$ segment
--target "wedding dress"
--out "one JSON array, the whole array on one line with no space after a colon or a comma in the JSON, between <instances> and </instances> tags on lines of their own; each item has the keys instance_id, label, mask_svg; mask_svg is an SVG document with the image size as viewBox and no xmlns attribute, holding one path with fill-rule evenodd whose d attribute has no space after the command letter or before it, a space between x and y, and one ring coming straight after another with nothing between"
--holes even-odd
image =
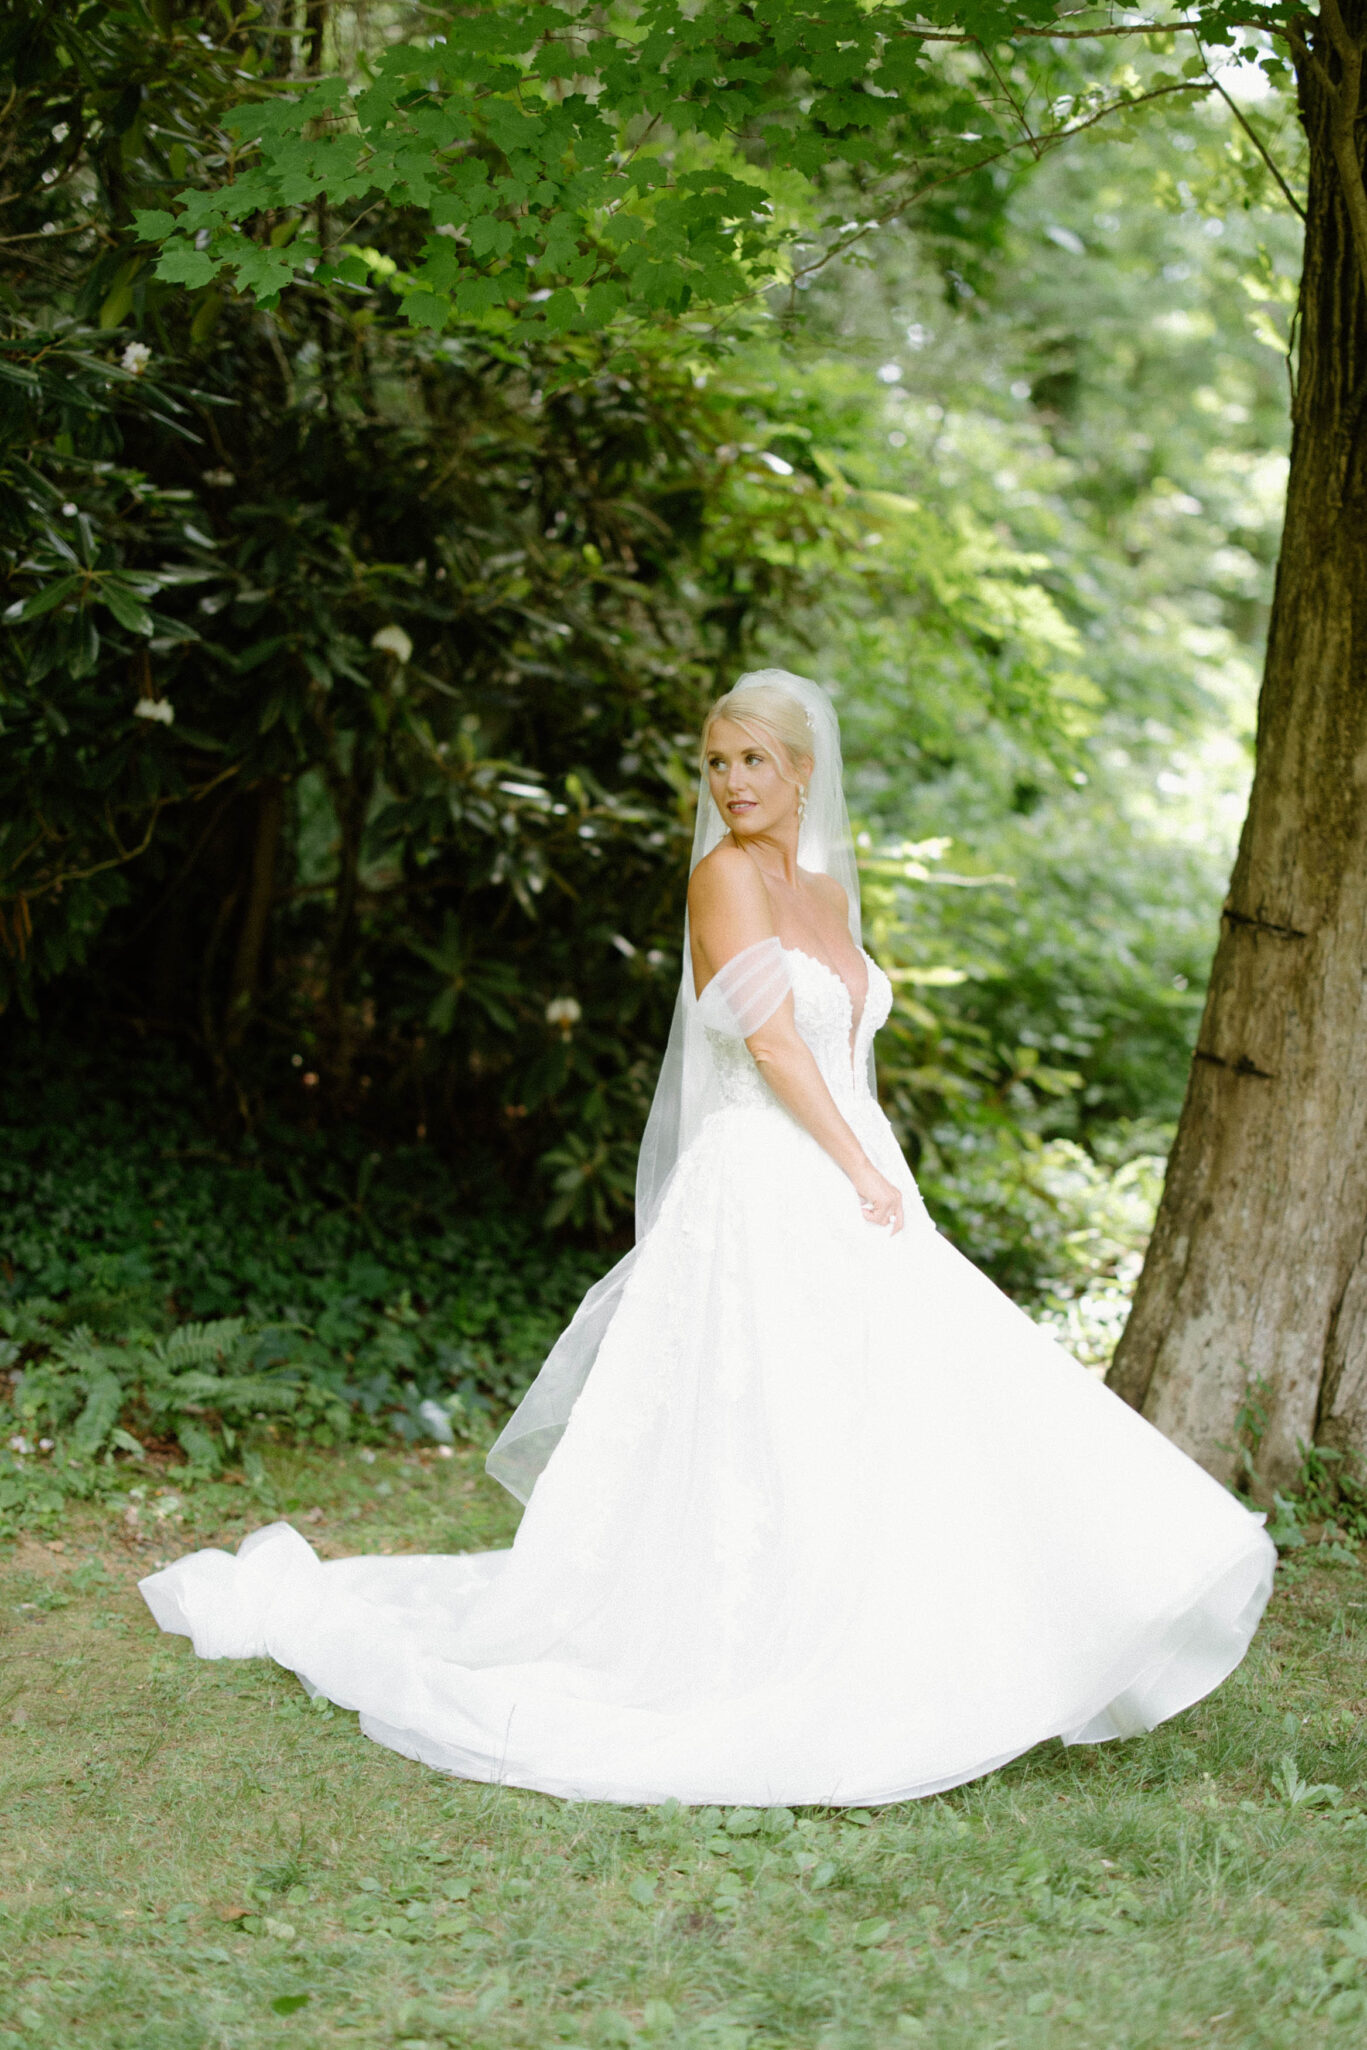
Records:
<instances>
[{"instance_id":1,"label":"wedding dress","mask_svg":"<svg viewBox=\"0 0 1367 2050\"><path fill-rule=\"evenodd\" d=\"M325 1562L284 1522L252 1534L237 1551L193 1554L140 1583L155 1619L207 1657L271 1656L332 1702L359 1711L365 1733L409 1757L469 1778L612 1802L877 1804L931 1794L985 1773L1050 1737L1087 1743L1147 1730L1214 1688L1242 1658L1269 1595L1275 1552L1258 1519L1066 1354L937 1233L869 1083L869 1048L893 1001L887 977L866 954L867 991L852 990L828 964L773 939L738 964L792 995L796 1026L872 1163L903 1192L907 1225L897 1236L867 1224L849 1179L770 1092L743 1040L733 975L691 1000L708 1068L708 1109L670 1170L651 1224L606 1296L587 1305L588 1359L552 1428L534 1399L529 1422L546 1455L512 1549L454 1557L364 1557Z\"/></svg>"}]
</instances>

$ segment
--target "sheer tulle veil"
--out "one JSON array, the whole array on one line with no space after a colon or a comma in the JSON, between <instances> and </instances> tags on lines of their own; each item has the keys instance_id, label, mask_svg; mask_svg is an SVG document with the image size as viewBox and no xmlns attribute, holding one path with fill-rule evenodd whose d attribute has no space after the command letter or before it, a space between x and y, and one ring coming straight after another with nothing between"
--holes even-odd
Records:
<instances>
[{"instance_id":1,"label":"sheer tulle veil","mask_svg":"<svg viewBox=\"0 0 1367 2050\"><path fill-rule=\"evenodd\" d=\"M714 1105L713 1072L693 981L688 923L685 916L680 984L667 1047L640 1150L636 1187L636 1245L588 1294L488 1455L486 1470L524 1503L563 1432L574 1403L590 1371L641 1248L659 1214L673 1171ZM747 693L778 690L796 702L805 715L813 764L798 849L800 867L832 876L846 892L851 934L857 946L862 936L858 877L853 840L843 789L841 745L837 717L829 696L817 683L779 668L745 672L728 695L728 714L745 720ZM690 872L720 841L728 830L710 795L705 771L700 770Z\"/></svg>"}]
</instances>

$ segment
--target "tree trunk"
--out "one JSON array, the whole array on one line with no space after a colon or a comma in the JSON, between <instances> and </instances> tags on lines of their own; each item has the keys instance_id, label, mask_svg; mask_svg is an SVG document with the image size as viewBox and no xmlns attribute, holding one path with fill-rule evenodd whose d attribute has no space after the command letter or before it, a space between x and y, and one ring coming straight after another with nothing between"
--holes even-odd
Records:
<instances>
[{"instance_id":1,"label":"tree trunk","mask_svg":"<svg viewBox=\"0 0 1367 2050\"><path fill-rule=\"evenodd\" d=\"M362 842L378 770L374 750L358 735L347 772L333 766L328 773L329 787L339 826L338 865L322 1022L331 1078L335 1087L346 1083L354 1051L353 1022L348 1013L347 995L359 945L360 866Z\"/></svg>"},{"instance_id":2,"label":"tree trunk","mask_svg":"<svg viewBox=\"0 0 1367 2050\"><path fill-rule=\"evenodd\" d=\"M281 782L273 777L262 784L256 795L254 824L251 840L251 866L245 906L238 935L228 995L224 1036L224 1046L233 1047L242 1041L258 995L262 956L276 890L276 875L284 812L284 789Z\"/></svg>"},{"instance_id":3,"label":"tree trunk","mask_svg":"<svg viewBox=\"0 0 1367 2050\"><path fill-rule=\"evenodd\" d=\"M333 0L305 0L304 12L305 32L301 49L302 69L305 75L315 77L322 71L324 40Z\"/></svg>"},{"instance_id":4,"label":"tree trunk","mask_svg":"<svg viewBox=\"0 0 1367 2050\"><path fill-rule=\"evenodd\" d=\"M1310 140L1311 168L1288 502L1258 721L1256 772L1164 1197L1133 1309L1109 1384L1222 1480L1233 1478L1251 1452L1261 1494L1296 1478L1302 1443L1326 1443L1367 1456L1367 292L1367 201L1361 178L1361 75L1351 56L1367 39L1367 0L1328 0L1309 47L1296 50L1301 112Z\"/></svg>"}]
</instances>

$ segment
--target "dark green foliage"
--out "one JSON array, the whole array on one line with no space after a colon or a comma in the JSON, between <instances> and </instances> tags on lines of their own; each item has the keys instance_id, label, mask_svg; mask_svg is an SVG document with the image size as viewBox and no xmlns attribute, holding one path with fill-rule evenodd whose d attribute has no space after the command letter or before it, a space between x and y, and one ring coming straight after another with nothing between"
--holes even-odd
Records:
<instances>
[{"instance_id":1,"label":"dark green foliage","mask_svg":"<svg viewBox=\"0 0 1367 2050\"><path fill-rule=\"evenodd\" d=\"M181 1069L123 1079L118 1101L98 1097L113 1076L112 1063L47 1088L26 1074L34 1123L19 1125L10 1094L6 1154L0 1168L4 1276L11 1297L61 1298L67 1323L88 1323L103 1335L135 1322L162 1333L181 1321L243 1317L250 1325L273 1321L312 1333L321 1349L388 1400L387 1375L435 1374L448 1386L471 1376L475 1392L502 1401L515 1392L602 1259L545 1246L474 1162L467 1183L454 1181L428 1147L369 1150L363 1140L273 1127L229 1154L215 1148L196 1117L192 1081ZM481 1184L484 1201L477 1214L471 1198Z\"/></svg>"},{"instance_id":2,"label":"dark green foliage","mask_svg":"<svg viewBox=\"0 0 1367 2050\"><path fill-rule=\"evenodd\" d=\"M366 1144L274 1127L229 1155L205 1138L191 1079L175 1067L133 1078L67 1050L68 1074L58 1082L24 1071L9 1076L0 1181L0 1369L10 1375L6 1437L58 1440L54 1459L0 1452L0 1515L32 1512L35 1496L100 1493L116 1479L110 1460L170 1459L192 1479L256 1457L254 1448L280 1428L316 1444L434 1437L443 1427L419 1406L436 1402L457 1433L482 1435L491 1417L519 1395L604 1260L548 1245L487 1178L483 1207L420 1145L379 1153Z\"/></svg>"},{"instance_id":3,"label":"dark green foliage","mask_svg":"<svg viewBox=\"0 0 1367 2050\"><path fill-rule=\"evenodd\" d=\"M445 1329L396 1314L397 1301L450 1304L423 1262L495 1184L520 1221L506 1261L540 1272L539 1221L611 1244L626 1228L637 1142L672 1001L699 706L751 658L809 667L839 687L875 952L898 976L899 1007L883 1046L884 1095L942 1226L1019 1299L1064 1319L1099 1296L1113 1338L1194 1029L1225 841L1166 820L1151 788L1176 763L1198 809L1243 772L1200 759L1217 728L1241 726L1275 537L1274 491L1246 473L1278 434L1282 365L1245 327L1246 291L1282 292L1295 251L1255 217L1210 240L1211 211L1254 189L1222 101L1172 98L1187 184L1172 186L1164 129L1058 156L1038 173L954 181L915 238L885 236L877 268L814 275L800 347L755 338L727 357L700 330L638 327L629 354L595 334L411 324L416 200L370 196L364 227L312 209L318 231L385 251L331 281L302 269L271 310L224 287L159 283L129 211L223 179L226 107L324 64L366 67L323 7L324 45L272 36L273 12L223 28L169 4L15 9L18 95L4 145L20 204L0 283L14 328L0 362L0 546L11 628L0 650L0 975L6 1058L27 1073L117 1047L116 1102L139 1101L131 1072L185 1075L183 1110L78 1118L85 1155L28 1100L14 1151L71 1165L52 1201L95 1192L34 1289L104 1343L149 1348L177 1322L247 1317L242 1345L293 1386L349 1370L346 1351L399 1348L381 1408L433 1364ZM386 1250L400 1176L414 1238L353 1331L325 1322L374 1216ZM156 1148L221 1155L185 1168L173 1256L149 1166L134 1225L116 1162ZM870 204L879 163L840 146L823 202ZM945 119L965 54L938 73L919 45L905 87ZM760 95L772 131L806 91L797 60ZM509 1345L505 1393L574 1299L569 1287L533 1343ZM951 835L953 852L907 866L906 842ZM936 886L945 870L1017 878L979 889ZM255 246L286 248L290 220L261 219ZM282 1187L308 1224L282 1226Z\"/></svg>"},{"instance_id":4,"label":"dark green foliage","mask_svg":"<svg viewBox=\"0 0 1367 2050\"><path fill-rule=\"evenodd\" d=\"M28 24L10 147L25 235L3 278L14 327L0 383L7 504L0 553L10 627L0 657L0 1003L78 1032L109 1012L195 1061L223 1133L256 1129L266 1116L438 1140L450 1155L497 1154L551 1222L608 1236L628 1215L636 1144L673 998L698 715L710 692L780 640L791 663L838 629L844 604L888 616L895 660L934 659L966 705L1046 752L1068 746L1087 683L1057 663L1060 624L1025 561L978 524L893 493L852 489L839 452L847 395L780 377L762 356L717 370L708 350L642 332L628 362L593 335L505 340L472 322L448 338L406 323L392 261L331 283L303 274L270 312L213 284L191 292L160 281L127 229L128 207L187 177L211 187L224 171L220 112L281 56L265 25L179 34L180 10L80 6L18 12ZM408 213L376 201L365 230L403 250Z\"/></svg>"},{"instance_id":5,"label":"dark green foliage","mask_svg":"<svg viewBox=\"0 0 1367 2050\"><path fill-rule=\"evenodd\" d=\"M269 317L214 290L190 297L157 284L124 230L129 197L219 163L209 111L241 93L240 41L150 35L140 8L34 9L26 33L10 170L30 194L5 289L15 327L0 369L6 510L0 546L10 629L0 661L0 995L35 1013L43 984L97 955L77 1007L109 1003L193 1050L239 1125L272 1103L509 1147L527 1171L546 1152L556 1217L605 1229L622 1213L653 1058L672 1000L691 732L714 681L792 590L798 545L827 517L819 499L755 493L733 459L768 433L760 394L707 383L646 346L627 376L590 341L517 353L474 337L440 342L397 323L392 291L302 288ZM111 167L108 140L128 75L144 80ZM739 579L727 545L739 520L762 548ZM570 998L573 1017L549 1025L546 1006Z\"/></svg>"}]
</instances>

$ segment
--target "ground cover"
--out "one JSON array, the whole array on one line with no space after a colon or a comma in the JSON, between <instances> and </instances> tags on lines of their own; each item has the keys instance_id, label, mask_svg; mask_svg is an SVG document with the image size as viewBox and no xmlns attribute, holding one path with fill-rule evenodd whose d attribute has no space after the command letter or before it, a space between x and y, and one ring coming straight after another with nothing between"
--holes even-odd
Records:
<instances>
[{"instance_id":1,"label":"ground cover","mask_svg":"<svg viewBox=\"0 0 1367 2050\"><path fill-rule=\"evenodd\" d=\"M1358 2040L1367 2012L1366 1586L1359 1555L1340 1543L1304 1546L1285 1563L1270 1618L1243 1670L1212 1700L1145 1740L1072 1753L1051 1745L977 1787L875 1813L596 1808L447 1780L367 1743L351 1715L310 1704L294 1680L265 1662L208 1664L154 1630L133 1585L140 1572L198 1542L229 1543L270 1515L285 1514L324 1551L474 1548L507 1540L516 1512L469 1452L354 1447L271 1450L257 1482L206 1481L187 1493L153 1468L135 1495L71 1506L58 1537L24 1540L0 1558L0 2045L108 2050L256 2050L256 2046L478 2046L480 2050L678 2046L701 2050L877 2050L905 2042L949 2050L1164 2050L1180 2042L1286 2050Z\"/></svg>"},{"instance_id":2,"label":"ground cover","mask_svg":"<svg viewBox=\"0 0 1367 2050\"><path fill-rule=\"evenodd\" d=\"M130 1070L56 1046L7 1068L0 1092L0 1539L23 1529L54 1537L69 1501L118 1495L130 1480L109 1455L183 1459L191 1487L234 1466L255 1473L259 1449L285 1432L298 1444L392 1443L487 1429L528 1384L580 1298L614 1255L554 1241L469 1161L465 1181L430 1146L381 1144L354 1127L321 1133L274 1124L224 1138L189 1067L171 1060Z\"/></svg>"}]
</instances>

